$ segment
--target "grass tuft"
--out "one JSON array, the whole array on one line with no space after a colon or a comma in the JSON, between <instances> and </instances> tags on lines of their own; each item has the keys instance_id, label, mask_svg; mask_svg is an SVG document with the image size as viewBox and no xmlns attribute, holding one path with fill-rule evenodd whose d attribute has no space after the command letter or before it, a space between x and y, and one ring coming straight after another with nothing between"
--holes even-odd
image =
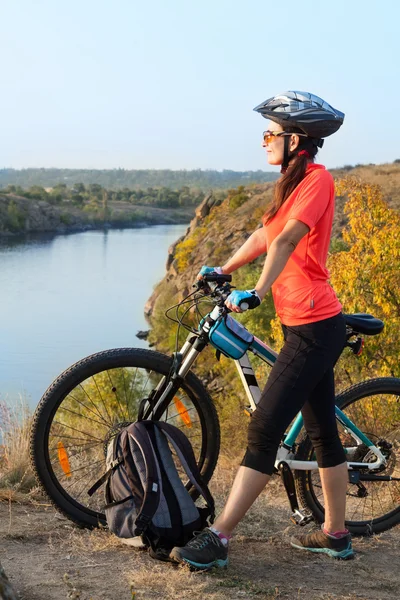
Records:
<instances>
[{"instance_id":1,"label":"grass tuft","mask_svg":"<svg viewBox=\"0 0 400 600\"><path fill-rule=\"evenodd\" d=\"M31 413L24 399L21 396L17 401L11 404L3 400L0 401L0 498L5 495L5 490L9 490L6 494L11 501L16 493L22 494L31 492L36 486L36 482L30 465L29 456L29 435L32 418Z\"/></svg>"}]
</instances>

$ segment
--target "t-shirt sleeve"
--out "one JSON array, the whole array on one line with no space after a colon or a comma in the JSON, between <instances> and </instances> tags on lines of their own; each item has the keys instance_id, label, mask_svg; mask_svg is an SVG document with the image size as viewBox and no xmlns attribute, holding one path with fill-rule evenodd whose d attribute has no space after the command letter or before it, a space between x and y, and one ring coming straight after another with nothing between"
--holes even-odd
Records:
<instances>
[{"instance_id":1,"label":"t-shirt sleeve","mask_svg":"<svg viewBox=\"0 0 400 600\"><path fill-rule=\"evenodd\" d=\"M316 225L325 212L329 204L333 201L334 195L334 186L332 176L326 171L312 173L307 177L292 206L288 219L296 219L306 224L311 229Z\"/></svg>"}]
</instances>

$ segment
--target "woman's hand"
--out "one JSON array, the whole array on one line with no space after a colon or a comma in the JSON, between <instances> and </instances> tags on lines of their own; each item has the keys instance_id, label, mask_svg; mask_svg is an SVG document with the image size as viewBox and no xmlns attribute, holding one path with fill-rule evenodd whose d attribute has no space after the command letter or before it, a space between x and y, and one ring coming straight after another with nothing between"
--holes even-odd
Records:
<instances>
[{"instance_id":1,"label":"woman's hand","mask_svg":"<svg viewBox=\"0 0 400 600\"><path fill-rule=\"evenodd\" d=\"M239 313L243 312L249 309L253 309L258 307L261 303L261 299L256 290L245 290L247 291L234 290L228 297L224 304L233 312Z\"/></svg>"},{"instance_id":2,"label":"woman's hand","mask_svg":"<svg viewBox=\"0 0 400 600\"><path fill-rule=\"evenodd\" d=\"M201 270L200 271L197 276L198 280L203 278L204 275L213 274L219 274L219 275L223 274L223 272L222 267L214 267L202 266Z\"/></svg>"}]
</instances>

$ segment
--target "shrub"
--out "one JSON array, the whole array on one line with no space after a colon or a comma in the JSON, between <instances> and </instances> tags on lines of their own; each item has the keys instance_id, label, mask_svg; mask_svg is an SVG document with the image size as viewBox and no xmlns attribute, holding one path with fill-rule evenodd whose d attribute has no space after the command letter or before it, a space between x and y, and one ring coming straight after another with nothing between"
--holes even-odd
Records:
<instances>
[{"instance_id":1,"label":"shrub","mask_svg":"<svg viewBox=\"0 0 400 600\"><path fill-rule=\"evenodd\" d=\"M9 229L14 232L18 232L24 229L25 221L25 216L23 212L19 207L13 199L8 205L7 212L7 224Z\"/></svg>"},{"instance_id":2,"label":"shrub","mask_svg":"<svg viewBox=\"0 0 400 600\"><path fill-rule=\"evenodd\" d=\"M183 271L189 266L191 258L192 253L198 246L198 244L202 243L202 239L208 230L204 227L197 227L191 236L185 239L176 246L175 254L175 258L177 262L177 267L179 272Z\"/></svg>"},{"instance_id":3,"label":"shrub","mask_svg":"<svg viewBox=\"0 0 400 600\"><path fill-rule=\"evenodd\" d=\"M70 225L72 221L71 215L65 214L64 213L60 215L60 222L65 225Z\"/></svg>"},{"instance_id":4,"label":"shrub","mask_svg":"<svg viewBox=\"0 0 400 600\"><path fill-rule=\"evenodd\" d=\"M229 190L229 196L228 194L229 202L229 206L231 210L235 210L241 206L249 199L249 195L245 191L244 186L239 186L237 190Z\"/></svg>"}]
</instances>

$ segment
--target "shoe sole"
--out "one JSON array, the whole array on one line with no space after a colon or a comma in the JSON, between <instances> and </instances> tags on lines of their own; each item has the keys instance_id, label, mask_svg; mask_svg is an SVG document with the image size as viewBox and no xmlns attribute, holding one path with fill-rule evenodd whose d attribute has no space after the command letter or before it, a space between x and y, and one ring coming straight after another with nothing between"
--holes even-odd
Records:
<instances>
[{"instance_id":1,"label":"shoe sole","mask_svg":"<svg viewBox=\"0 0 400 600\"><path fill-rule=\"evenodd\" d=\"M323 553L333 558L343 560L350 560L354 558L354 552L352 548L348 548L340 552L326 548L313 548L296 545L295 543L291 542L291 546L297 549L317 553Z\"/></svg>"},{"instance_id":2,"label":"shoe sole","mask_svg":"<svg viewBox=\"0 0 400 600\"><path fill-rule=\"evenodd\" d=\"M195 562L185 558L172 556L170 558L175 562L182 564L186 564L192 568L198 570L209 570L215 567L220 568L224 568L228 566L228 559L218 559L209 563L204 564Z\"/></svg>"}]
</instances>

